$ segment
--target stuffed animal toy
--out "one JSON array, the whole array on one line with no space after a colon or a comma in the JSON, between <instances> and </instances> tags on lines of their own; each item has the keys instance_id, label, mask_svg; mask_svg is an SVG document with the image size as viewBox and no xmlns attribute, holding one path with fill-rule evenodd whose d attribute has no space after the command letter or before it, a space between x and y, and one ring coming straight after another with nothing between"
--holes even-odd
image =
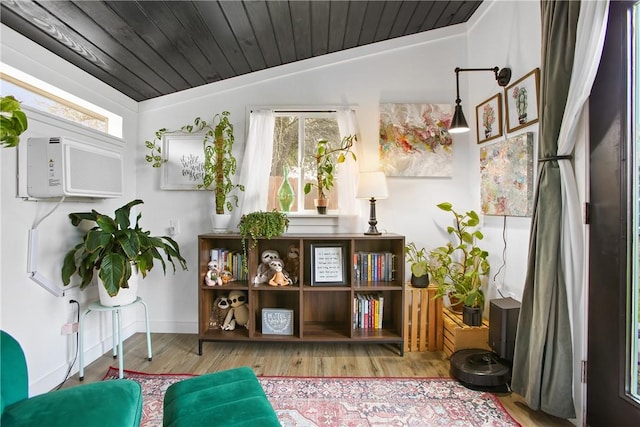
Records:
<instances>
[{"instance_id":1,"label":"stuffed animal toy","mask_svg":"<svg viewBox=\"0 0 640 427\"><path fill-rule=\"evenodd\" d=\"M220 274L222 280L222 284L224 285L230 282L235 281L235 277L233 277L233 274L228 270L222 270Z\"/></svg>"},{"instance_id":2,"label":"stuffed animal toy","mask_svg":"<svg viewBox=\"0 0 640 427\"><path fill-rule=\"evenodd\" d=\"M284 262L279 259L273 259L270 263L270 267L274 272L273 277L269 280L268 284L272 286L287 286L292 284L292 280L288 276L288 275L284 269Z\"/></svg>"},{"instance_id":3,"label":"stuffed animal toy","mask_svg":"<svg viewBox=\"0 0 640 427\"><path fill-rule=\"evenodd\" d=\"M204 278L205 284L209 286L221 286L223 283L222 278L220 275L220 271L217 262L212 261L208 263L208 270Z\"/></svg>"},{"instance_id":4,"label":"stuffed animal toy","mask_svg":"<svg viewBox=\"0 0 640 427\"><path fill-rule=\"evenodd\" d=\"M299 278L300 264L299 251L299 247L295 245L290 245L288 249L284 268L294 283L298 283Z\"/></svg>"},{"instance_id":5,"label":"stuffed animal toy","mask_svg":"<svg viewBox=\"0 0 640 427\"><path fill-rule=\"evenodd\" d=\"M230 302L231 308L226 317L222 329L225 330L234 330L237 325L242 326L248 329L249 325L249 310L246 304L247 302L247 297L245 291L233 290L227 295Z\"/></svg>"},{"instance_id":6,"label":"stuffed animal toy","mask_svg":"<svg viewBox=\"0 0 640 427\"><path fill-rule=\"evenodd\" d=\"M210 319L209 327L213 329L222 329L226 318L228 314L231 309L230 300L225 296L221 295L216 298L213 303L212 308Z\"/></svg>"},{"instance_id":7,"label":"stuffed animal toy","mask_svg":"<svg viewBox=\"0 0 640 427\"><path fill-rule=\"evenodd\" d=\"M279 253L275 250L269 250L262 251L261 258L261 262L258 266L257 270L257 274L254 281L255 284L267 283L271 278L273 274L269 265L272 259L280 259Z\"/></svg>"}]
</instances>

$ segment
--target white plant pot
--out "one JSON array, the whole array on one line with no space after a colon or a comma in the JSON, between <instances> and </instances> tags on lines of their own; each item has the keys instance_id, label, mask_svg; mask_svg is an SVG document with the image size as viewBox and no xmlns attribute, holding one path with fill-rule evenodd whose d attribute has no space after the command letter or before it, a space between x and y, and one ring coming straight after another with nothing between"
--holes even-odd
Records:
<instances>
[{"instance_id":1,"label":"white plant pot","mask_svg":"<svg viewBox=\"0 0 640 427\"><path fill-rule=\"evenodd\" d=\"M107 307L122 306L132 303L137 299L138 291L139 274L138 271L137 266L132 266L132 274L128 281L129 288L121 288L115 296L111 297L107 292L100 278L98 276L98 288L100 304Z\"/></svg>"},{"instance_id":2,"label":"white plant pot","mask_svg":"<svg viewBox=\"0 0 640 427\"><path fill-rule=\"evenodd\" d=\"M232 231L231 222L231 214L217 214L213 213L215 214L211 214L212 228L213 233L228 233Z\"/></svg>"}]
</instances>

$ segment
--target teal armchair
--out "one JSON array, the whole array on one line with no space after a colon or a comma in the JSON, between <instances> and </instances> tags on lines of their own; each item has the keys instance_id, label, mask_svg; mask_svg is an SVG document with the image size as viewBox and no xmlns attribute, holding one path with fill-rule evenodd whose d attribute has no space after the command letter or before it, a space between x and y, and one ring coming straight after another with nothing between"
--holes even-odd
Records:
<instances>
[{"instance_id":1,"label":"teal armchair","mask_svg":"<svg viewBox=\"0 0 640 427\"><path fill-rule=\"evenodd\" d=\"M0 427L26 426L69 427L81 426L120 427L139 426L142 412L142 402L141 385L130 380L108 380L54 391L28 398L28 376L25 356L19 343L8 333L0 330Z\"/></svg>"}]
</instances>

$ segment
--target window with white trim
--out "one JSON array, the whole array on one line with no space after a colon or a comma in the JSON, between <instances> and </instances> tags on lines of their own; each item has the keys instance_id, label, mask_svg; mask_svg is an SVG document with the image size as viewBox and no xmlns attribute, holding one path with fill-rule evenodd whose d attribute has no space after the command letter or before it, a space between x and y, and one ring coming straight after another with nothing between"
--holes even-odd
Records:
<instances>
[{"instance_id":1,"label":"window with white trim","mask_svg":"<svg viewBox=\"0 0 640 427\"><path fill-rule=\"evenodd\" d=\"M18 70L3 64L3 71L0 75L0 92L2 96L11 95L23 104L35 109L46 112L89 128L113 135L122 138L122 117L83 100Z\"/></svg>"},{"instance_id":2,"label":"window with white trim","mask_svg":"<svg viewBox=\"0 0 640 427\"><path fill-rule=\"evenodd\" d=\"M316 166L312 156L316 149L316 144L319 139L325 139L337 145L341 140L335 112L327 111L284 111L275 113L275 123L272 165L270 175L268 205L267 210L284 210L285 206L280 206L278 194L286 175L294 193L293 203L288 212L297 213L307 212L315 214L314 199L318 196L315 186L308 195L304 195L304 187L307 182L316 182ZM336 180L329 194L329 210L338 210L338 202L339 184Z\"/></svg>"}]
</instances>

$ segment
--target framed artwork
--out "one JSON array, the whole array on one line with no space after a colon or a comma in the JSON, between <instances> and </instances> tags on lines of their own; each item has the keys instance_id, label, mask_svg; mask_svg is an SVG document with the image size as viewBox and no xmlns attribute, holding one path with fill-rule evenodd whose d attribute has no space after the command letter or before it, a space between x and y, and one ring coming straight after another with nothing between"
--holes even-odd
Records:
<instances>
[{"instance_id":1,"label":"framed artwork","mask_svg":"<svg viewBox=\"0 0 640 427\"><path fill-rule=\"evenodd\" d=\"M161 189L166 190L198 190L198 184L202 184L204 171L204 160L203 139L203 135L169 134L163 135L163 143L162 150L164 161L161 166Z\"/></svg>"},{"instance_id":2,"label":"framed artwork","mask_svg":"<svg viewBox=\"0 0 640 427\"><path fill-rule=\"evenodd\" d=\"M451 177L453 172L453 149L452 138L448 131L453 113L453 107L449 104L380 104L380 113L379 146L380 166L387 176L424 177Z\"/></svg>"},{"instance_id":3,"label":"framed artwork","mask_svg":"<svg viewBox=\"0 0 640 427\"><path fill-rule=\"evenodd\" d=\"M507 132L512 132L539 121L538 113L539 99L539 69L537 68L504 89L506 112Z\"/></svg>"},{"instance_id":4,"label":"framed artwork","mask_svg":"<svg viewBox=\"0 0 640 427\"><path fill-rule=\"evenodd\" d=\"M533 132L527 132L495 143L485 145L480 148L481 202L481 212L485 215L529 217L533 214Z\"/></svg>"},{"instance_id":5,"label":"framed artwork","mask_svg":"<svg viewBox=\"0 0 640 427\"><path fill-rule=\"evenodd\" d=\"M315 243L310 245L311 251L311 286L343 286L347 284L346 247L344 243Z\"/></svg>"},{"instance_id":6,"label":"framed artwork","mask_svg":"<svg viewBox=\"0 0 640 427\"><path fill-rule=\"evenodd\" d=\"M499 93L476 106L476 125L477 143L480 144L502 136L502 109L501 94Z\"/></svg>"}]
</instances>

